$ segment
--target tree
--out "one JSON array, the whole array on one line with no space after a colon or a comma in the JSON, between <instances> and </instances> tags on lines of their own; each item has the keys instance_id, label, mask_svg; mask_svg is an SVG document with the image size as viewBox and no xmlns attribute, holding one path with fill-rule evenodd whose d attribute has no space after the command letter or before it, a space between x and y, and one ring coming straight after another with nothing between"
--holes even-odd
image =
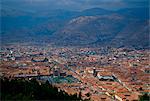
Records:
<instances>
[{"instance_id":1,"label":"tree","mask_svg":"<svg viewBox=\"0 0 150 101\"><path fill-rule=\"evenodd\" d=\"M143 94L145 95L140 96L139 101L150 101L150 96L147 94Z\"/></svg>"},{"instance_id":2,"label":"tree","mask_svg":"<svg viewBox=\"0 0 150 101\"><path fill-rule=\"evenodd\" d=\"M59 92L58 89L58 88L51 85L50 85L48 81L45 81L47 82L41 84L40 86L39 82L35 79L31 79L33 80L29 81L22 79L14 79L10 80L6 78L5 79L1 79L1 100L59 100L64 101L68 100L71 101L73 100L78 101L82 101L81 97L79 96L78 98L77 94L72 95L68 95L65 91L60 90Z\"/></svg>"}]
</instances>

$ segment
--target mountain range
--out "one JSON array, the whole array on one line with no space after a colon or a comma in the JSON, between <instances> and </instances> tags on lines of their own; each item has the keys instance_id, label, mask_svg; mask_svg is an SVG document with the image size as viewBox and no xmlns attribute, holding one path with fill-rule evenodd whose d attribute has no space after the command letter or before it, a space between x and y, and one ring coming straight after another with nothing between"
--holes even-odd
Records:
<instances>
[{"instance_id":1,"label":"mountain range","mask_svg":"<svg viewBox=\"0 0 150 101\"><path fill-rule=\"evenodd\" d=\"M149 16L149 8L131 8L121 9L116 11L112 11L99 8L95 8L87 9L83 11L73 11L58 9L54 10L50 10L39 12L33 12L23 11L6 7L3 7L1 11L1 36L3 44L7 43L18 42L28 42L30 41L50 43L54 45L61 46L94 46L98 47L103 46L126 47L149 48L149 28L150 30L149 21L150 23Z\"/></svg>"}]
</instances>

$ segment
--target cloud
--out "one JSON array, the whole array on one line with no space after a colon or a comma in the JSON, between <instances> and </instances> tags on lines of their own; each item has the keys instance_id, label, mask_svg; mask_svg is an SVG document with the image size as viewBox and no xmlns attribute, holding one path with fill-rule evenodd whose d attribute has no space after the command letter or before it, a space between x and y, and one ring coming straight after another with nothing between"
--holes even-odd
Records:
<instances>
[{"instance_id":1,"label":"cloud","mask_svg":"<svg viewBox=\"0 0 150 101\"><path fill-rule=\"evenodd\" d=\"M84 9L96 7L108 9L118 9L123 8L140 7L145 7L149 6L149 0L2 0L3 4L16 7L16 5L21 8L26 9L33 9L37 10L42 9L63 9L80 10L84 10Z\"/></svg>"},{"instance_id":2,"label":"cloud","mask_svg":"<svg viewBox=\"0 0 150 101\"><path fill-rule=\"evenodd\" d=\"M77 9L81 10L89 8L98 7L108 9L117 9L124 8L139 7L143 7L148 6L148 1L150 0L56 0L58 1L54 0L50 0L49 3L53 1L56 1L52 3L55 5L56 5L56 7L64 8Z\"/></svg>"}]
</instances>

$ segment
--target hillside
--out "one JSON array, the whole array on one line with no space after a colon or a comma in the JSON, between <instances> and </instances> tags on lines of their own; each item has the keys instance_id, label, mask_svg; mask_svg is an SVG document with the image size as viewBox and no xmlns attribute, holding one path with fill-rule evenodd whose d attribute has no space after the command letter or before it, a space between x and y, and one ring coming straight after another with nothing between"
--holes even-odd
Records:
<instances>
[{"instance_id":1,"label":"hillside","mask_svg":"<svg viewBox=\"0 0 150 101\"><path fill-rule=\"evenodd\" d=\"M149 36L148 29L149 29L148 22L149 24L148 20L146 20L127 18L121 15L117 14L110 14L112 15L93 16L84 16L73 19L65 26L60 30L54 33L51 38L50 37L51 42L55 42L56 45L76 45L74 46L81 45L94 45L98 46L109 45L118 46L116 47L124 46L128 46L139 47L137 46L144 47L148 47L148 41L149 39L148 34Z\"/></svg>"},{"instance_id":2,"label":"hillside","mask_svg":"<svg viewBox=\"0 0 150 101\"><path fill-rule=\"evenodd\" d=\"M39 82L34 79L33 79L29 81L21 79L14 79L10 80L6 78L4 79L1 78L0 80L1 82L1 100L18 100L22 101L35 100L54 100L52 101L56 100L67 101L65 100L74 101L84 101L81 98L81 96L77 96L77 94L71 95L70 95L65 92L61 90L58 90L58 88L53 86L48 83L49 82L39 84Z\"/></svg>"},{"instance_id":3,"label":"hillside","mask_svg":"<svg viewBox=\"0 0 150 101\"><path fill-rule=\"evenodd\" d=\"M16 42L48 42L48 43L60 46L64 45L70 46L68 45L79 46L100 46L109 45L117 47L138 47L145 48L149 47L149 30L148 32L149 26L149 20L148 9L146 8L130 8L123 9L116 11L112 11L99 8L94 8L88 9L81 11L72 11L59 9L53 10L48 10L39 12L35 12L33 13L25 11L9 8L3 8L1 19L2 22L1 33L2 44Z\"/></svg>"}]
</instances>

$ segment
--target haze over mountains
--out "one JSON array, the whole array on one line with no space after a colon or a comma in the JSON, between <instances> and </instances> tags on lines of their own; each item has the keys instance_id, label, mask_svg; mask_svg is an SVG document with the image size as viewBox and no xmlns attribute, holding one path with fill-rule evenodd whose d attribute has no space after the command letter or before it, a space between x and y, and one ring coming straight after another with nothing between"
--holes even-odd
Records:
<instances>
[{"instance_id":1,"label":"haze over mountains","mask_svg":"<svg viewBox=\"0 0 150 101\"><path fill-rule=\"evenodd\" d=\"M81 11L76 11L60 9L47 10L40 12L33 12L21 10L16 9L7 7L3 7L1 11L1 32L2 44L16 42L40 42L51 43L55 45L62 46L103 46L105 45L119 47L128 47L149 48L149 28L150 30L149 21L150 23L149 16L149 7L131 8L126 8L115 11L108 10L100 8L94 8L88 9Z\"/></svg>"}]
</instances>

